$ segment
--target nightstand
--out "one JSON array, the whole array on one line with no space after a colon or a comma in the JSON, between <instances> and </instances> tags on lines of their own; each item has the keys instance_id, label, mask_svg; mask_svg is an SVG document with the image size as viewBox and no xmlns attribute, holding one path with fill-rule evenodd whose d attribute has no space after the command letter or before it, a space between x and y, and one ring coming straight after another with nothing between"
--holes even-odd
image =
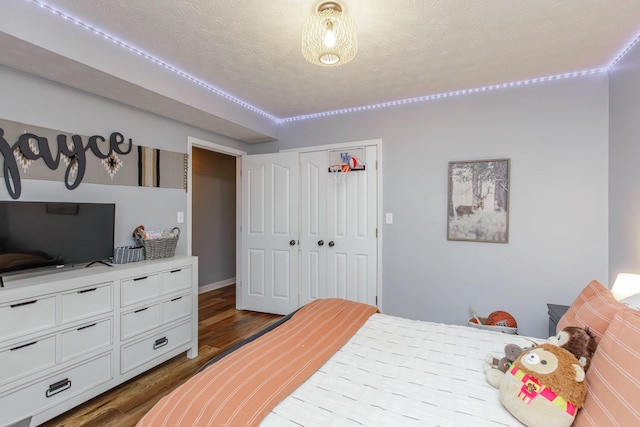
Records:
<instances>
[{"instance_id":1,"label":"nightstand","mask_svg":"<svg viewBox=\"0 0 640 427\"><path fill-rule=\"evenodd\" d=\"M557 323L569 308L569 306L563 305L551 304L547 304L548 309L549 321L549 336L555 336L556 334Z\"/></svg>"}]
</instances>

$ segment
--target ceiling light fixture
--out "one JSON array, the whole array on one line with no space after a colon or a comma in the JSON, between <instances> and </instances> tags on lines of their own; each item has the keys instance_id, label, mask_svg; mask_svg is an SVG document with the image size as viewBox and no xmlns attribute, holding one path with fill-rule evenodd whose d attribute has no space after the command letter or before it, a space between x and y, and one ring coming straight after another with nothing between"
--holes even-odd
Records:
<instances>
[{"instance_id":1,"label":"ceiling light fixture","mask_svg":"<svg viewBox=\"0 0 640 427\"><path fill-rule=\"evenodd\" d=\"M357 28L353 19L344 13L342 5L336 2L323 2L318 5L314 14L304 23L302 37L302 54L311 63L322 66L334 66L346 64L354 58L358 50L357 33Z\"/></svg>"}]
</instances>

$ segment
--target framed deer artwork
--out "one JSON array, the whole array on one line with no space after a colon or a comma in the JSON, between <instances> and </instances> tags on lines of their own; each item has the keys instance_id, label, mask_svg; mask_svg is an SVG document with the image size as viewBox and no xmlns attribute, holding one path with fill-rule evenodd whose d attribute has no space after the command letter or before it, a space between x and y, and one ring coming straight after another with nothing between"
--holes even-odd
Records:
<instances>
[{"instance_id":1,"label":"framed deer artwork","mask_svg":"<svg viewBox=\"0 0 640 427\"><path fill-rule=\"evenodd\" d=\"M448 204L447 239L455 241L489 242L494 243L508 243L510 171L510 159L495 159L493 160L465 161L455 161L449 162L448 173Z\"/></svg>"}]
</instances>

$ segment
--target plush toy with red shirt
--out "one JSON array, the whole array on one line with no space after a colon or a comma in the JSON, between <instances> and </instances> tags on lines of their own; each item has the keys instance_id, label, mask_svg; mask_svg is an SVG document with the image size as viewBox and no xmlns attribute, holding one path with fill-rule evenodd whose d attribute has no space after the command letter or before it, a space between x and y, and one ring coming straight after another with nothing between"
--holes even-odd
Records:
<instances>
[{"instance_id":1,"label":"plush toy with red shirt","mask_svg":"<svg viewBox=\"0 0 640 427\"><path fill-rule=\"evenodd\" d=\"M488 382L500 388L499 397L505 408L521 422L529 427L569 427L574 421L577 411L583 406L587 391L584 369L575 356L565 349L553 344L545 343L526 350L517 358L505 373L490 367L486 369Z\"/></svg>"}]
</instances>

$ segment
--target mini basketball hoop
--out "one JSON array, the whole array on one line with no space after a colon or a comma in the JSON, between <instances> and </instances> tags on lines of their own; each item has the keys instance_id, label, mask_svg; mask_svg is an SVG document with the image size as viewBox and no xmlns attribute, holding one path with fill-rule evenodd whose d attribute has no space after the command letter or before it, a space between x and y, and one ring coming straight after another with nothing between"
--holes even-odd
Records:
<instances>
[{"instance_id":1,"label":"mini basketball hoop","mask_svg":"<svg viewBox=\"0 0 640 427\"><path fill-rule=\"evenodd\" d=\"M334 164L329 166L329 173L346 173L351 172L351 168L349 164L345 163L341 164Z\"/></svg>"},{"instance_id":2,"label":"mini basketball hoop","mask_svg":"<svg viewBox=\"0 0 640 427\"><path fill-rule=\"evenodd\" d=\"M329 166L328 171L331 175L331 179L338 185L345 185L347 175L349 174L351 170L348 164L344 164L340 163L341 164L333 164Z\"/></svg>"},{"instance_id":3,"label":"mini basketball hoop","mask_svg":"<svg viewBox=\"0 0 640 427\"><path fill-rule=\"evenodd\" d=\"M330 151L330 160L329 173L344 173L354 171L365 170L364 147L363 147L346 150Z\"/></svg>"},{"instance_id":4,"label":"mini basketball hoop","mask_svg":"<svg viewBox=\"0 0 640 427\"><path fill-rule=\"evenodd\" d=\"M333 177L334 181L338 184L343 184L346 180L348 175L352 172L365 170L366 166L365 165L364 156L365 152L364 147L358 147L345 150L340 150L330 151L330 164L328 171Z\"/></svg>"}]
</instances>

